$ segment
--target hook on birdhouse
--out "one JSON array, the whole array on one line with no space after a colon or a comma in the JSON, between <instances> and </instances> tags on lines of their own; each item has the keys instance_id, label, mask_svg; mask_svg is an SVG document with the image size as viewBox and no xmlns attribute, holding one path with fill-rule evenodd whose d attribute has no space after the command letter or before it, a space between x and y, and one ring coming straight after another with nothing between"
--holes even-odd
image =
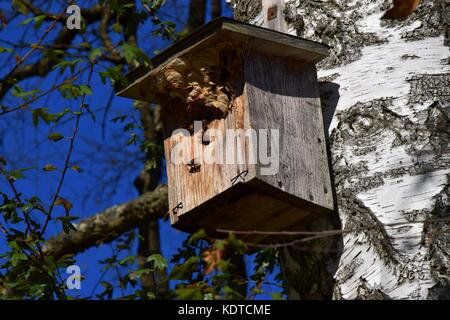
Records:
<instances>
[{"instance_id":1,"label":"hook on birdhouse","mask_svg":"<svg viewBox=\"0 0 450 320\"><path fill-rule=\"evenodd\" d=\"M180 202L176 205L178 206L175 206L172 210L172 212L175 216L178 212L178 210L183 208L183 204L184 203Z\"/></svg>"},{"instance_id":2,"label":"hook on birdhouse","mask_svg":"<svg viewBox=\"0 0 450 320\"><path fill-rule=\"evenodd\" d=\"M244 181L245 183L245 177L246 177L248 173L248 169L245 170L241 172L236 176L231 179L230 179L233 186L237 181L239 180L237 179L241 179L243 183Z\"/></svg>"}]
</instances>

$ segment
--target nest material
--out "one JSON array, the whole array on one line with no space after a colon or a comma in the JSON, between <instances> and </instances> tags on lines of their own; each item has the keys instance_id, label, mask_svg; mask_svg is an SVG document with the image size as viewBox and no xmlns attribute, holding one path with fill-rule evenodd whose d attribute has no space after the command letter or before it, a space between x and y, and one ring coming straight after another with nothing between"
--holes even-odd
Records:
<instances>
[{"instance_id":1,"label":"nest material","mask_svg":"<svg viewBox=\"0 0 450 320\"><path fill-rule=\"evenodd\" d=\"M235 48L226 43L216 46L216 47L198 51L172 60L157 71L154 78L155 91L164 95L170 99L179 99L185 103L187 110L195 114L204 119L216 118L225 118L230 110L232 105L233 96L232 87L232 75L239 59L236 54Z\"/></svg>"}]
</instances>

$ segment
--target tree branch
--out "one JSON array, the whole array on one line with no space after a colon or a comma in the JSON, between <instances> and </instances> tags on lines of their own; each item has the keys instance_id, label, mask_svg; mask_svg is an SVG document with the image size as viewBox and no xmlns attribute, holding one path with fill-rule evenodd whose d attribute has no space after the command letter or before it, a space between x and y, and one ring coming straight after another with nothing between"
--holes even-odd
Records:
<instances>
[{"instance_id":1,"label":"tree branch","mask_svg":"<svg viewBox=\"0 0 450 320\"><path fill-rule=\"evenodd\" d=\"M35 76L45 77L57 63L57 60L51 59L45 55L35 63L17 67L0 79L0 101L12 86L22 80ZM71 43L79 33L75 30L70 30L66 28L63 28L56 37L53 43L54 47L62 46L71 44ZM101 19L103 11L102 7L98 6L95 6L91 8L82 10L82 16L87 24L95 22ZM64 14L60 17L63 18Z\"/></svg>"},{"instance_id":2,"label":"tree branch","mask_svg":"<svg viewBox=\"0 0 450 320\"><path fill-rule=\"evenodd\" d=\"M140 237L137 262L140 269L145 269L151 267L147 261L147 257L156 253L161 253L160 237L158 216L154 219L148 219L151 221L144 221L139 227L139 235ZM146 159L154 162L154 167L150 169L141 171L140 175L136 179L134 184L139 193L143 194L156 188L161 178L161 168L163 155L161 151L156 148L150 148L146 154ZM154 109L147 103L139 103L140 120L143 128L145 141L161 144L163 139L162 137L160 111L160 105ZM167 276L165 271L157 271L141 276L141 282L143 290L155 293L157 298L162 298L168 292L168 284L166 280Z\"/></svg>"},{"instance_id":3,"label":"tree branch","mask_svg":"<svg viewBox=\"0 0 450 320\"><path fill-rule=\"evenodd\" d=\"M83 220L75 225L78 231L67 233L62 233L52 238L43 245L43 252L48 255L52 256L56 259L69 254L76 254L101 243L110 242L125 232L137 227L144 221L161 217L168 211L167 196L167 186L161 185L152 192L148 192L129 202L111 207L103 211Z\"/></svg>"},{"instance_id":4,"label":"tree branch","mask_svg":"<svg viewBox=\"0 0 450 320\"><path fill-rule=\"evenodd\" d=\"M187 24L185 28L187 32L191 32L202 26L205 22L206 12L206 0L191 0L189 6L189 12Z\"/></svg>"},{"instance_id":5,"label":"tree branch","mask_svg":"<svg viewBox=\"0 0 450 320\"><path fill-rule=\"evenodd\" d=\"M109 5L108 4L103 8L103 12L102 17L100 21L99 30L100 37L105 47L110 53L110 57L114 59L117 63L124 63L126 62L124 58L120 56L120 53L116 50L114 45L109 35L108 31L109 23L111 18L111 14Z\"/></svg>"},{"instance_id":6,"label":"tree branch","mask_svg":"<svg viewBox=\"0 0 450 320\"><path fill-rule=\"evenodd\" d=\"M222 14L222 0L212 0L211 9L211 18L214 19L219 18Z\"/></svg>"}]
</instances>

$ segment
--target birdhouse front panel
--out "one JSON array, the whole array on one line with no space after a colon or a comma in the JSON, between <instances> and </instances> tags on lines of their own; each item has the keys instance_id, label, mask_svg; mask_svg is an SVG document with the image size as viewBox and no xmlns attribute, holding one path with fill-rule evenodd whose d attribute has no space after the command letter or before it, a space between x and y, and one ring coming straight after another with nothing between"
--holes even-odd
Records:
<instances>
[{"instance_id":1,"label":"birdhouse front panel","mask_svg":"<svg viewBox=\"0 0 450 320\"><path fill-rule=\"evenodd\" d=\"M164 144L169 190L170 219L174 227L189 232L203 228L214 237L224 236L226 231L235 231L239 237L250 243L269 243L290 239L283 231L302 230L310 220L333 211L333 201L315 64L327 54L327 47L317 43L228 19L222 18L211 23L184 39L153 59L155 67L148 71L138 71L129 76L131 83L118 94L142 100L161 103L164 134Z\"/></svg>"},{"instance_id":2,"label":"birdhouse front panel","mask_svg":"<svg viewBox=\"0 0 450 320\"><path fill-rule=\"evenodd\" d=\"M228 154L224 151L227 132L235 132L244 131L250 128L248 109L240 96L236 97L228 114L222 119L206 119L199 115L186 115L186 104L181 101L172 101L164 105L163 111L164 145L169 186L169 193L170 217L173 224L178 223L183 216L207 201L222 193L239 182L243 181L243 178L232 180L242 172L245 172L245 178L250 179L255 176L255 165L248 162L249 151L253 148L250 138L243 143L235 143L234 154ZM192 221L187 226L192 227ZM242 161L237 161L240 156Z\"/></svg>"}]
</instances>

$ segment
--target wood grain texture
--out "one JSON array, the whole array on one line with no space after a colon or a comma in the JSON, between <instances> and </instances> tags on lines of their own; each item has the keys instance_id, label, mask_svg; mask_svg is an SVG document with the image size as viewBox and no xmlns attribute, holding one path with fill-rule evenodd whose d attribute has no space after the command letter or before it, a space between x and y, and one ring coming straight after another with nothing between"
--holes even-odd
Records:
<instances>
[{"instance_id":1,"label":"wood grain texture","mask_svg":"<svg viewBox=\"0 0 450 320\"><path fill-rule=\"evenodd\" d=\"M171 211L171 222L176 223L182 215L229 188L232 186L231 179L244 170L250 170L246 178L251 179L254 175L254 165L244 164L225 164L215 163L211 164L201 163L198 172L190 172L190 166L183 164L175 164L168 160L166 165L169 182L169 207L173 208L181 202L184 206L174 214ZM187 136L182 134L173 134L173 130L181 128L186 128L190 123L186 122L186 116L177 110L176 101L171 101L171 105L163 107L163 123L165 135L164 145L166 158L170 160L177 144L182 151L188 153L188 158L193 159L195 163L199 162L194 149L194 145L198 145L200 153L208 152L208 149L217 147L216 141L213 139L206 145L198 142L202 139L203 130L195 132ZM207 129L212 129L219 130L225 138L227 129L247 129L249 124L248 115L248 110L238 97L234 103L234 107L225 119L217 119L208 123ZM239 152L246 153L248 145L239 145Z\"/></svg>"},{"instance_id":2,"label":"wood grain texture","mask_svg":"<svg viewBox=\"0 0 450 320\"><path fill-rule=\"evenodd\" d=\"M186 111L184 103L181 99L168 99L163 106L163 121L165 133L165 147L169 185L169 207L176 211L170 211L171 221L176 228L192 233L203 227L211 236L222 236L216 229L247 231L283 231L302 230L307 222L333 210L330 176L325 148L325 140L315 66L275 57L256 51L250 51L243 57L241 74L234 74L234 92L239 94L235 97L231 110L226 117L205 122L199 130L192 130L193 120L203 120ZM217 146L214 138L206 144L200 144L207 129L216 129L226 138L226 129L252 129L258 136L258 140L244 139L245 143L238 146L240 152L245 155L246 162L242 164L204 163L194 150L193 145L199 147L200 155ZM274 130L278 130L281 139L274 142L280 150L278 170L268 175L263 173L267 164L261 161L259 150L261 141L260 130ZM291 235L239 235L242 239L254 243L262 242L271 243L292 239ZM189 164L174 164L170 160L176 149L189 153L186 159L191 159L196 168L193 173ZM244 180L236 184L230 180L245 170L249 170ZM249 156L253 149L258 151L257 163L251 163ZM182 133L173 131L180 128L190 129ZM275 150L268 150L270 156Z\"/></svg>"},{"instance_id":3,"label":"wood grain texture","mask_svg":"<svg viewBox=\"0 0 450 320\"><path fill-rule=\"evenodd\" d=\"M277 58L254 52L248 56L245 65L246 92L248 101L250 118L253 127L260 129L278 129L280 133L280 167L277 175L261 175L262 164L257 166L257 174L258 178L274 187L320 206L333 210L333 198L331 190L330 174L327 158L322 116L315 65L311 64L303 64L285 59Z\"/></svg>"}]
</instances>

